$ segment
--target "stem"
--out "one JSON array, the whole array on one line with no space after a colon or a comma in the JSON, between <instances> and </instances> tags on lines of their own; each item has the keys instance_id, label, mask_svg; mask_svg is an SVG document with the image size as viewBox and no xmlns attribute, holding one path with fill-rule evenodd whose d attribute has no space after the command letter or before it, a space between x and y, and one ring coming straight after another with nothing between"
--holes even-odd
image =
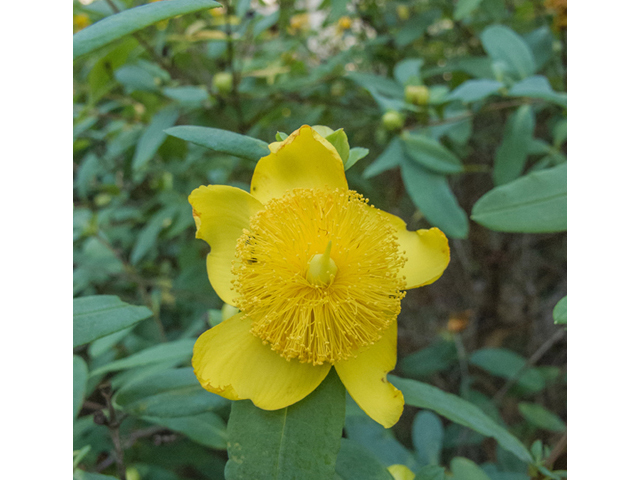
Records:
<instances>
[{"instance_id":1,"label":"stem","mask_svg":"<svg viewBox=\"0 0 640 480\"><path fill-rule=\"evenodd\" d=\"M461 338L460 334L457 333L453 335L459 364L461 373L461 397L466 400L468 400L471 381L470 382L469 368L467 356L465 348Z\"/></svg>"},{"instance_id":2,"label":"stem","mask_svg":"<svg viewBox=\"0 0 640 480\"><path fill-rule=\"evenodd\" d=\"M554 465L556 461L562 454L566 452L567 444L567 433L566 431L562 437L554 447L551 452L549 456L546 460L544 466L552 471Z\"/></svg>"},{"instance_id":3,"label":"stem","mask_svg":"<svg viewBox=\"0 0 640 480\"><path fill-rule=\"evenodd\" d=\"M239 133L244 134L248 128L245 123L238 91L238 85L241 79L240 74L235 68L234 61L235 54L229 17L231 14L231 7L228 0L223 0L222 2L225 8L225 27L227 47L227 52L229 68L231 72L233 81L232 82L231 99L237 114L239 126L238 127Z\"/></svg>"},{"instance_id":4,"label":"stem","mask_svg":"<svg viewBox=\"0 0 640 480\"><path fill-rule=\"evenodd\" d=\"M188 73L184 73L180 70L176 69L167 59L157 53L149 43L144 38L139 32L132 33L132 35L145 49L153 59L169 72L172 77L176 77L185 80L189 83L193 83L197 84L201 83L197 78L191 77ZM119 8L114 4L112 0L105 0L115 14L120 13Z\"/></svg>"},{"instance_id":5,"label":"stem","mask_svg":"<svg viewBox=\"0 0 640 480\"><path fill-rule=\"evenodd\" d=\"M564 329L560 329L542 345L535 352L528 360L524 366L496 393L492 399L493 404L499 405L508 391L522 376L526 371L539 361L550 348L565 335L566 331Z\"/></svg>"},{"instance_id":6,"label":"stem","mask_svg":"<svg viewBox=\"0 0 640 480\"><path fill-rule=\"evenodd\" d=\"M99 233L94 236L100 243L112 252L123 265L127 274L134 283L136 283L139 294L148 308L152 311L154 320L158 329L162 341L167 342L166 334L160 318L159 311L154 308L152 299L151 298L147 291L147 287L150 285L149 282L138 274L134 267L128 263L110 243L107 239L102 237Z\"/></svg>"},{"instance_id":7,"label":"stem","mask_svg":"<svg viewBox=\"0 0 640 480\"><path fill-rule=\"evenodd\" d=\"M106 400L109 416L107 424L114 447L114 456L120 480L126 480L126 469L124 461L124 451L122 447L119 430L120 422L117 418L117 415L111 401L112 392L109 386L100 389L101 393Z\"/></svg>"}]
</instances>

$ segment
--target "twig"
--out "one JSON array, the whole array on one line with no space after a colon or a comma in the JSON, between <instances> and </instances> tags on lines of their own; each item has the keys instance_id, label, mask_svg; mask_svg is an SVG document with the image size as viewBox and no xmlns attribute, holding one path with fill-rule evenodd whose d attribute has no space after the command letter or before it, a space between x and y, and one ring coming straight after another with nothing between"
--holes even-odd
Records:
<instances>
[{"instance_id":1,"label":"twig","mask_svg":"<svg viewBox=\"0 0 640 480\"><path fill-rule=\"evenodd\" d=\"M468 399L469 395L470 381L469 368L468 361L465 348L461 338L460 334L456 333L453 336L457 354L459 364L461 373L461 397L466 400Z\"/></svg>"},{"instance_id":2,"label":"twig","mask_svg":"<svg viewBox=\"0 0 640 480\"><path fill-rule=\"evenodd\" d=\"M566 451L567 447L567 432L565 432L561 439L557 443L553 448L549 456L545 461L544 466L552 471L555 463L558 458Z\"/></svg>"},{"instance_id":3,"label":"twig","mask_svg":"<svg viewBox=\"0 0 640 480\"><path fill-rule=\"evenodd\" d=\"M128 263L122 256L119 251L114 248L109 241L101 236L99 232L95 236L100 243L112 252L125 268L125 271L136 284L140 295L145 303L153 313L154 320L156 324L163 342L167 341L166 335L158 311L154 308L152 300L146 289L150 285L148 281L139 275L133 266Z\"/></svg>"},{"instance_id":4,"label":"twig","mask_svg":"<svg viewBox=\"0 0 640 480\"><path fill-rule=\"evenodd\" d=\"M244 134L247 128L245 123L238 91L238 85L240 81L240 73L235 69L234 60L234 49L232 36L230 19L229 18L231 14L230 8L230 2L227 0L223 0L223 4L225 8L225 25L228 61L232 76L232 81L231 98L238 117L238 127L239 133Z\"/></svg>"},{"instance_id":5,"label":"twig","mask_svg":"<svg viewBox=\"0 0 640 480\"><path fill-rule=\"evenodd\" d=\"M155 426L154 426L134 431L124 443L124 449L126 450L130 448L140 439L152 436L165 430L165 427ZM95 473L100 473L113 464L116 460L116 456L112 452L106 459L99 463L95 469Z\"/></svg>"},{"instance_id":6,"label":"twig","mask_svg":"<svg viewBox=\"0 0 640 480\"><path fill-rule=\"evenodd\" d=\"M148 42L144 38L140 33L136 32L131 35L140 43L156 62L162 65L162 67L169 71L172 77L177 77L192 83L201 84L198 79L191 76L187 73L177 69L166 59L158 54ZM120 9L114 4L112 0L105 0L114 13L120 13Z\"/></svg>"},{"instance_id":7,"label":"twig","mask_svg":"<svg viewBox=\"0 0 640 480\"><path fill-rule=\"evenodd\" d=\"M500 102L488 105L483 107L477 112L471 112L441 120L428 123L428 126L434 126L458 122L475 116L481 113L492 111L497 111L518 106L529 104L532 105L542 103L544 103L544 100L534 99L526 99L524 100L516 100ZM423 128L422 124L419 128Z\"/></svg>"},{"instance_id":8,"label":"twig","mask_svg":"<svg viewBox=\"0 0 640 480\"><path fill-rule=\"evenodd\" d=\"M522 376L526 371L539 361L550 348L565 335L566 331L563 329L559 329L556 333L538 348L535 353L531 356L523 367L511 378L505 384L494 396L491 401L498 406L508 391Z\"/></svg>"},{"instance_id":9,"label":"twig","mask_svg":"<svg viewBox=\"0 0 640 480\"><path fill-rule=\"evenodd\" d=\"M107 386L100 389L101 393L105 399L109 415L108 420L106 424L109 429L111 438L114 445L114 456L120 480L126 480L126 468L124 462L124 451L122 447L119 430L120 422L111 401L112 392L109 386Z\"/></svg>"},{"instance_id":10,"label":"twig","mask_svg":"<svg viewBox=\"0 0 640 480\"><path fill-rule=\"evenodd\" d=\"M460 334L456 333L453 336L460 368L461 374L460 394L463 399L468 400L469 397L470 381L468 359ZM463 428L458 437L458 448L457 455L462 456L464 444L469 432L469 428Z\"/></svg>"}]
</instances>

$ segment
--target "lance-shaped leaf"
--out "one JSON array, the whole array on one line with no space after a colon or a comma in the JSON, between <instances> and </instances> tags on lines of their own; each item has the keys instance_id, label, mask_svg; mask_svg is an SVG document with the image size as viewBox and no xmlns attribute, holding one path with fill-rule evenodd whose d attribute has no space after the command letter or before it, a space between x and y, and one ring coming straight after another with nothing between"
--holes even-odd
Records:
<instances>
[{"instance_id":1,"label":"lance-shaped leaf","mask_svg":"<svg viewBox=\"0 0 640 480\"><path fill-rule=\"evenodd\" d=\"M558 232L567 230L567 163L555 167L531 173L505 185L500 186L493 189L479 199L473 207L471 218L487 228L498 231L532 233Z\"/></svg>"},{"instance_id":2,"label":"lance-shaped leaf","mask_svg":"<svg viewBox=\"0 0 640 480\"><path fill-rule=\"evenodd\" d=\"M403 181L412 200L428 221L433 225L439 228L448 236L455 238L467 238L469 225L467 215L458 203L456 198L449 186L447 178L443 175L432 172L418 164L408 157L402 157L401 169Z\"/></svg>"},{"instance_id":3,"label":"lance-shaped leaf","mask_svg":"<svg viewBox=\"0 0 640 480\"><path fill-rule=\"evenodd\" d=\"M533 137L535 125L535 118L533 110L530 105L522 105L515 112L511 114L507 121L503 139L496 152L493 176L495 185L502 185L518 178L521 174L524 168L533 141Z\"/></svg>"},{"instance_id":4,"label":"lance-shaped leaf","mask_svg":"<svg viewBox=\"0 0 640 480\"><path fill-rule=\"evenodd\" d=\"M129 9L110 16L76 33L73 38L73 55L74 61L77 57L91 52L115 40L131 34L157 22L177 16L221 6L220 4L212 0L171 0L173 1L156 2Z\"/></svg>"},{"instance_id":5,"label":"lance-shaped leaf","mask_svg":"<svg viewBox=\"0 0 640 480\"><path fill-rule=\"evenodd\" d=\"M343 480L393 480L393 476L375 456L364 448L353 441L343 439L341 445L336 466L336 479Z\"/></svg>"},{"instance_id":6,"label":"lance-shaped leaf","mask_svg":"<svg viewBox=\"0 0 640 480\"><path fill-rule=\"evenodd\" d=\"M152 312L148 308L141 306L134 306L124 303L116 296L99 295L76 298L73 302L74 315L73 320L73 329L74 333L73 346L76 347L129 327L151 316Z\"/></svg>"},{"instance_id":7,"label":"lance-shaped leaf","mask_svg":"<svg viewBox=\"0 0 640 480\"><path fill-rule=\"evenodd\" d=\"M528 450L519 440L489 417L484 412L474 405L455 395L447 393L433 386L413 380L405 379L389 375L389 380L403 392L406 404L431 410L449 419L454 422L472 429L483 435L494 438L504 449L510 451L525 462L532 462L532 458Z\"/></svg>"},{"instance_id":8,"label":"lance-shaped leaf","mask_svg":"<svg viewBox=\"0 0 640 480\"><path fill-rule=\"evenodd\" d=\"M261 158L270 154L270 151L267 143L258 139L225 130L198 126L177 126L164 130L167 134L211 149L223 153L233 155L257 162Z\"/></svg>"},{"instance_id":9,"label":"lance-shaped leaf","mask_svg":"<svg viewBox=\"0 0 640 480\"><path fill-rule=\"evenodd\" d=\"M535 73L535 61L530 48L525 40L508 27L501 25L493 25L486 28L480 36L483 47L493 61L494 65L501 64L509 72L521 79L527 78Z\"/></svg>"},{"instance_id":10,"label":"lance-shaped leaf","mask_svg":"<svg viewBox=\"0 0 640 480\"><path fill-rule=\"evenodd\" d=\"M553 310L554 323L560 325L567 325L567 296L565 296L557 303Z\"/></svg>"},{"instance_id":11,"label":"lance-shaped leaf","mask_svg":"<svg viewBox=\"0 0 640 480\"><path fill-rule=\"evenodd\" d=\"M237 401L233 403L228 426L229 441L228 446L229 459L225 469L225 479L230 480L252 479L271 480L299 479L312 480L333 480L345 415L345 390L333 368L321 385L311 394L299 402L280 410L268 411L255 407L250 400Z\"/></svg>"},{"instance_id":12,"label":"lance-shaped leaf","mask_svg":"<svg viewBox=\"0 0 640 480\"><path fill-rule=\"evenodd\" d=\"M228 404L227 400L202 388L191 367L161 371L132 382L119 389L113 402L127 413L138 416L169 417L180 417L193 415L217 409Z\"/></svg>"},{"instance_id":13,"label":"lance-shaped leaf","mask_svg":"<svg viewBox=\"0 0 640 480\"><path fill-rule=\"evenodd\" d=\"M437 173L446 174L459 173L463 171L463 166L459 159L451 152L443 146L436 140L425 135L421 135L413 133L406 133L402 135L405 151L414 161Z\"/></svg>"}]
</instances>

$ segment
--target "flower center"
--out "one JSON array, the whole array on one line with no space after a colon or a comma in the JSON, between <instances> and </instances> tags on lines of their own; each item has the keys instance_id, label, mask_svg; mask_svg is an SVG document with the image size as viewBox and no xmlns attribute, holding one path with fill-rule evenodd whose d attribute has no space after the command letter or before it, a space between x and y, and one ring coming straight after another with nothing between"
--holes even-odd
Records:
<instances>
[{"instance_id":1,"label":"flower center","mask_svg":"<svg viewBox=\"0 0 640 480\"><path fill-rule=\"evenodd\" d=\"M306 276L307 281L312 285L327 286L331 284L335 278L338 269L334 261L330 256L332 244L330 240L324 253L314 255L309 261Z\"/></svg>"},{"instance_id":2,"label":"flower center","mask_svg":"<svg viewBox=\"0 0 640 480\"><path fill-rule=\"evenodd\" d=\"M360 348L375 343L399 314L405 279L397 274L406 261L399 251L394 229L381 212L368 205L365 199L354 191L322 189L296 189L281 197L270 201L263 210L252 217L249 228L238 240L233 270L236 277L233 288L238 293L237 307L252 320L252 332L288 360L295 358L302 362L321 364L327 361L332 363L349 358Z\"/></svg>"}]
</instances>

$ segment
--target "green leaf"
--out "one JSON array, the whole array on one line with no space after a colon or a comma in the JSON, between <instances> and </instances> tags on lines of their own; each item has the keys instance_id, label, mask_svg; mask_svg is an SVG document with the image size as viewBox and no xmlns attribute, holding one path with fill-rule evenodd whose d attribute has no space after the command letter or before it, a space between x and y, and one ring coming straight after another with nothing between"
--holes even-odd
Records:
<instances>
[{"instance_id":1,"label":"green leaf","mask_svg":"<svg viewBox=\"0 0 640 480\"><path fill-rule=\"evenodd\" d=\"M395 137L389 144L385 150L369 165L366 168L363 173L364 178L370 178L379 174L385 171L399 166L401 158L404 155L402 142L399 137Z\"/></svg>"},{"instance_id":2,"label":"green leaf","mask_svg":"<svg viewBox=\"0 0 640 480\"><path fill-rule=\"evenodd\" d=\"M402 138L405 150L408 156L421 165L436 173L446 174L459 173L463 171L463 166L459 159L436 140L427 136L423 135L408 133L403 133Z\"/></svg>"},{"instance_id":3,"label":"green leaf","mask_svg":"<svg viewBox=\"0 0 640 480\"><path fill-rule=\"evenodd\" d=\"M488 57L471 57L465 57L449 62L446 71L452 70L457 71L462 71L474 77L479 78L494 79L495 76L492 67L492 60Z\"/></svg>"},{"instance_id":4,"label":"green leaf","mask_svg":"<svg viewBox=\"0 0 640 480\"><path fill-rule=\"evenodd\" d=\"M566 142L567 138L567 122L566 118L559 121L554 125L553 130L553 144L556 149L558 149Z\"/></svg>"},{"instance_id":5,"label":"green leaf","mask_svg":"<svg viewBox=\"0 0 640 480\"><path fill-rule=\"evenodd\" d=\"M212 149L219 152L237 156L257 162L261 158L270 154L270 151L267 143L257 139L232 132L220 129L197 126L177 126L168 129L164 132L169 135Z\"/></svg>"},{"instance_id":6,"label":"green leaf","mask_svg":"<svg viewBox=\"0 0 640 480\"><path fill-rule=\"evenodd\" d=\"M505 129L503 139L496 152L494 164L493 178L496 185L502 185L518 178L521 174L524 168L533 138L535 123L535 118L533 110L530 105L522 105L513 113L508 118Z\"/></svg>"},{"instance_id":7,"label":"green leaf","mask_svg":"<svg viewBox=\"0 0 640 480\"><path fill-rule=\"evenodd\" d=\"M92 473L77 469L73 473L73 480L118 480L117 478L109 475L105 475L96 473Z\"/></svg>"},{"instance_id":8,"label":"green leaf","mask_svg":"<svg viewBox=\"0 0 640 480\"><path fill-rule=\"evenodd\" d=\"M393 72L394 77L399 84L405 85L412 81L420 81L420 70L424 62L424 59L416 58L410 58L399 61L394 67Z\"/></svg>"},{"instance_id":9,"label":"green leaf","mask_svg":"<svg viewBox=\"0 0 640 480\"><path fill-rule=\"evenodd\" d=\"M551 147L545 140L535 138L530 142L529 147L528 154L533 155L542 155L547 154L551 151Z\"/></svg>"},{"instance_id":10,"label":"green leaf","mask_svg":"<svg viewBox=\"0 0 640 480\"><path fill-rule=\"evenodd\" d=\"M504 428L500 426L484 413L479 408L455 395L447 393L435 387L416 381L389 375L389 381L402 391L406 404L421 408L432 410L456 423L469 428L483 435L494 438L504 449L513 453L527 463L532 461L531 455L521 442Z\"/></svg>"},{"instance_id":11,"label":"green leaf","mask_svg":"<svg viewBox=\"0 0 640 480\"><path fill-rule=\"evenodd\" d=\"M182 339L171 342L168 342L153 346L136 353L128 357L115 361L96 369L91 372L91 376L96 376L108 372L129 369L163 362L163 363L172 361L179 362L187 361L192 355L195 339Z\"/></svg>"},{"instance_id":12,"label":"green leaf","mask_svg":"<svg viewBox=\"0 0 640 480\"><path fill-rule=\"evenodd\" d=\"M226 448L228 437L224 421L217 415L212 412L206 412L197 415L182 417L171 418L151 417L142 417L142 419L151 423L162 426L185 435L195 442L208 447L221 450Z\"/></svg>"},{"instance_id":13,"label":"green leaf","mask_svg":"<svg viewBox=\"0 0 640 480\"><path fill-rule=\"evenodd\" d=\"M492 480L479 466L469 459L461 457L456 457L451 460L450 467L453 474L452 480Z\"/></svg>"},{"instance_id":14,"label":"green leaf","mask_svg":"<svg viewBox=\"0 0 640 480\"><path fill-rule=\"evenodd\" d=\"M521 414L528 422L537 427L546 430L557 432L564 432L566 429L566 425L562 419L554 413L549 411L541 405L535 403L523 402L518 403L518 408Z\"/></svg>"},{"instance_id":15,"label":"green leaf","mask_svg":"<svg viewBox=\"0 0 640 480\"><path fill-rule=\"evenodd\" d=\"M191 367L186 367L158 372L126 385L119 390L114 398L114 402L127 413L138 416L169 417L178 417L189 416L217 409L227 404L227 400L202 388Z\"/></svg>"},{"instance_id":16,"label":"green leaf","mask_svg":"<svg viewBox=\"0 0 640 480\"><path fill-rule=\"evenodd\" d=\"M170 206L163 209L154 214L138 235L133 248L131 252L130 259L131 264L135 265L155 246L158 237L160 233L165 227L171 223L176 211L175 207Z\"/></svg>"},{"instance_id":17,"label":"green leaf","mask_svg":"<svg viewBox=\"0 0 640 480\"><path fill-rule=\"evenodd\" d=\"M354 408L359 412L355 415L347 415L345 426L346 437L350 440L355 441L378 459L383 465L388 466L396 464L401 464L411 468L417 466L414 456L404 445L397 440L391 429L387 429L373 420L358 407Z\"/></svg>"},{"instance_id":18,"label":"green leaf","mask_svg":"<svg viewBox=\"0 0 640 480\"><path fill-rule=\"evenodd\" d=\"M74 334L73 347L85 344L102 337L129 327L151 316L152 312L148 308L141 306L133 306L125 303L115 296L99 295L77 298L73 300L74 315L73 320L73 328Z\"/></svg>"},{"instance_id":19,"label":"green leaf","mask_svg":"<svg viewBox=\"0 0 640 480\"><path fill-rule=\"evenodd\" d=\"M444 431L442 422L438 416L428 411L420 411L415 418L412 427L412 439L415 450L419 460L424 464L439 465L443 441Z\"/></svg>"},{"instance_id":20,"label":"green leaf","mask_svg":"<svg viewBox=\"0 0 640 480\"><path fill-rule=\"evenodd\" d=\"M74 354L73 359L73 418L75 419L80 411L85 398L88 375L88 367L82 358Z\"/></svg>"},{"instance_id":21,"label":"green leaf","mask_svg":"<svg viewBox=\"0 0 640 480\"><path fill-rule=\"evenodd\" d=\"M508 184L497 187L490 191L479 199L473 207L471 219L491 230L509 232L536 233L567 231L567 163L555 167L530 173Z\"/></svg>"},{"instance_id":22,"label":"green leaf","mask_svg":"<svg viewBox=\"0 0 640 480\"><path fill-rule=\"evenodd\" d=\"M164 130L174 125L179 115L179 111L174 107L168 107L155 114L150 123L138 141L132 163L132 167L134 171L138 171L142 169L155 154L165 140L167 136Z\"/></svg>"},{"instance_id":23,"label":"green leaf","mask_svg":"<svg viewBox=\"0 0 640 480\"><path fill-rule=\"evenodd\" d=\"M404 89L402 85L391 79L377 75L354 72L350 72L346 78L351 79L369 91L372 95L377 94L381 96L399 99L404 99Z\"/></svg>"},{"instance_id":24,"label":"green leaf","mask_svg":"<svg viewBox=\"0 0 640 480\"><path fill-rule=\"evenodd\" d=\"M457 361L457 351L454 341L442 340L435 342L431 345L409 355L400 360L399 368L403 375L418 379L425 379L434 373L445 370Z\"/></svg>"},{"instance_id":25,"label":"green leaf","mask_svg":"<svg viewBox=\"0 0 640 480\"><path fill-rule=\"evenodd\" d=\"M515 74L521 79L527 78L535 73L535 63L532 52L528 45L521 37L508 27L501 25L493 25L488 27L481 33L480 37L483 47L495 64L503 65L507 72Z\"/></svg>"},{"instance_id":26,"label":"green leaf","mask_svg":"<svg viewBox=\"0 0 640 480\"><path fill-rule=\"evenodd\" d=\"M315 391L302 400L286 408L274 411L265 411L254 406L250 400L233 402L228 427L229 437L228 460L225 470L225 479L232 480L248 479L279 480L298 478L308 480L329 480L333 479L345 415L345 397L344 388L333 368L327 377Z\"/></svg>"},{"instance_id":27,"label":"green leaf","mask_svg":"<svg viewBox=\"0 0 640 480\"><path fill-rule=\"evenodd\" d=\"M101 338L92 342L91 343L88 350L89 356L93 359L102 355L112 348L115 345L126 337L136 326L132 326Z\"/></svg>"},{"instance_id":28,"label":"green leaf","mask_svg":"<svg viewBox=\"0 0 640 480\"><path fill-rule=\"evenodd\" d=\"M139 65L125 65L115 71L114 75L117 81L125 87L128 94L134 91L141 91L154 92L158 90L158 86L156 83L156 79L151 72Z\"/></svg>"},{"instance_id":29,"label":"green leaf","mask_svg":"<svg viewBox=\"0 0 640 480\"><path fill-rule=\"evenodd\" d=\"M488 96L497 92L504 87L503 83L495 80L485 79L471 79L463 83L450 93L447 100L459 100L466 103L474 102L485 98Z\"/></svg>"},{"instance_id":30,"label":"green leaf","mask_svg":"<svg viewBox=\"0 0 640 480\"><path fill-rule=\"evenodd\" d=\"M117 39L133 33L154 23L180 15L222 6L213 0L173 0L168 2L157 2L129 9L110 16L80 31L73 36L73 56L74 60L80 56L91 52Z\"/></svg>"},{"instance_id":31,"label":"green leaf","mask_svg":"<svg viewBox=\"0 0 640 480\"><path fill-rule=\"evenodd\" d=\"M529 46L533 54L536 66L536 71L539 71L553 55L553 47L554 37L549 27L545 25L523 36Z\"/></svg>"},{"instance_id":32,"label":"green leaf","mask_svg":"<svg viewBox=\"0 0 640 480\"><path fill-rule=\"evenodd\" d=\"M557 303L553 310L554 323L558 325L567 325L567 296L565 296Z\"/></svg>"},{"instance_id":33,"label":"green leaf","mask_svg":"<svg viewBox=\"0 0 640 480\"><path fill-rule=\"evenodd\" d=\"M361 147L355 147L350 149L349 153L349 157L344 166L345 171L352 167L356 163L360 160L365 157L369 154L369 149Z\"/></svg>"},{"instance_id":34,"label":"green leaf","mask_svg":"<svg viewBox=\"0 0 640 480\"><path fill-rule=\"evenodd\" d=\"M435 465L429 465L420 469L416 474L415 480L445 480L445 468Z\"/></svg>"},{"instance_id":35,"label":"green leaf","mask_svg":"<svg viewBox=\"0 0 640 480\"><path fill-rule=\"evenodd\" d=\"M333 132L326 136L325 139L335 147L343 162L345 166L349 158L349 145L346 133L342 128Z\"/></svg>"},{"instance_id":36,"label":"green leaf","mask_svg":"<svg viewBox=\"0 0 640 480\"><path fill-rule=\"evenodd\" d=\"M473 113L469 110L456 103L445 106L443 118L444 122L438 125L433 125L427 128L428 136L438 140L443 136L447 136L450 140L459 145L465 145L468 141L473 131L473 126L472 119Z\"/></svg>"},{"instance_id":37,"label":"green leaf","mask_svg":"<svg viewBox=\"0 0 640 480\"><path fill-rule=\"evenodd\" d=\"M543 99L563 107L567 107L567 94L563 93L555 92L552 88L547 78L540 75L536 75L525 79L513 85L509 92L509 96L520 97L519 96Z\"/></svg>"},{"instance_id":38,"label":"green leaf","mask_svg":"<svg viewBox=\"0 0 640 480\"><path fill-rule=\"evenodd\" d=\"M200 86L182 86L178 87L166 87L162 89L162 93L167 97L170 98L187 107L198 107L209 98L209 94L205 88Z\"/></svg>"},{"instance_id":39,"label":"green leaf","mask_svg":"<svg viewBox=\"0 0 640 480\"><path fill-rule=\"evenodd\" d=\"M336 476L341 480L393 480L393 476L375 456L370 453L363 447L352 441L346 439L342 439L335 469Z\"/></svg>"},{"instance_id":40,"label":"green leaf","mask_svg":"<svg viewBox=\"0 0 640 480\"><path fill-rule=\"evenodd\" d=\"M510 350L502 348L485 348L474 351L469 358L469 363L481 368L494 375L507 379L513 378L526 364L526 359L520 355ZM518 380L518 385L532 391L539 391L545 388L545 380L541 373L533 369L528 369L523 373Z\"/></svg>"},{"instance_id":41,"label":"green leaf","mask_svg":"<svg viewBox=\"0 0 640 480\"><path fill-rule=\"evenodd\" d=\"M481 4L482 0L458 0L454 12L454 20L461 20L467 17L477 9L480 4Z\"/></svg>"},{"instance_id":42,"label":"green leaf","mask_svg":"<svg viewBox=\"0 0 640 480\"><path fill-rule=\"evenodd\" d=\"M403 155L401 166L402 177L408 193L414 203L429 222L440 229L448 236L454 238L467 238L469 225L467 215L459 205L455 196L450 188L446 176L434 173L419 165L409 158Z\"/></svg>"}]
</instances>

